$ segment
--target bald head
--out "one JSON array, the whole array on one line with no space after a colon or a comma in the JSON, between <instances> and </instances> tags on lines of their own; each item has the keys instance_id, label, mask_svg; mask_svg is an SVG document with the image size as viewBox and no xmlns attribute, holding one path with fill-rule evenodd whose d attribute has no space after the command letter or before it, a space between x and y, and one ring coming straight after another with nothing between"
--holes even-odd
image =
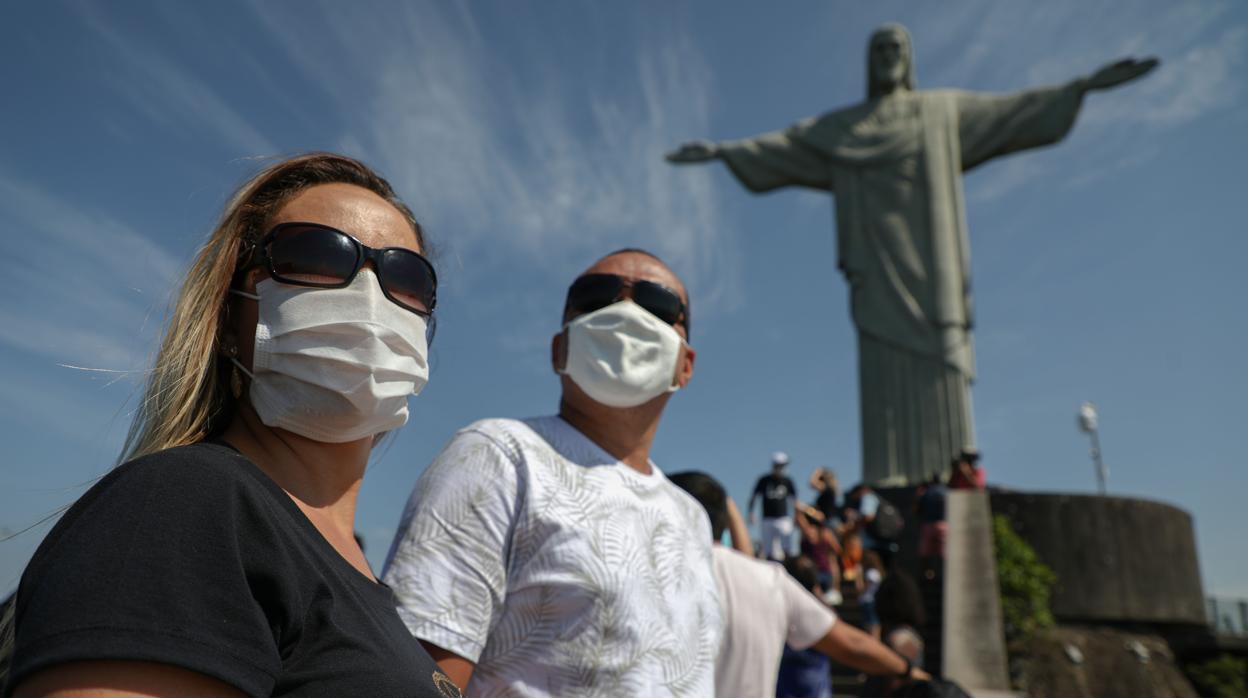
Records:
<instances>
[{"instance_id":1,"label":"bald head","mask_svg":"<svg viewBox=\"0 0 1248 698\"><path fill-rule=\"evenodd\" d=\"M583 272L578 277L590 274L612 274L630 281L644 280L658 284L675 291L685 305L685 321L675 327L688 341L688 324L690 304L687 289L680 279L668 265L655 255L644 250L630 248L613 252L601 258ZM563 321L566 322L572 319L568 316L569 310L565 305Z\"/></svg>"},{"instance_id":2,"label":"bald head","mask_svg":"<svg viewBox=\"0 0 1248 698\"><path fill-rule=\"evenodd\" d=\"M593 273L613 273L634 280L649 280L677 291L683 301L687 306L689 301L685 285L669 266L656 255L641 249L627 248L608 254L600 259L582 273L582 275Z\"/></svg>"}]
</instances>

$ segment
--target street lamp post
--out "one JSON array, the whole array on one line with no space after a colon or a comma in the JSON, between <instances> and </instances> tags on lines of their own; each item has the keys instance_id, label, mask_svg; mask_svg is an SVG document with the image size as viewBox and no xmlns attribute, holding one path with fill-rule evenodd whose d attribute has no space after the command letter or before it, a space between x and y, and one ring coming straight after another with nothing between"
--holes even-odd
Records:
<instances>
[{"instance_id":1,"label":"street lamp post","mask_svg":"<svg viewBox=\"0 0 1248 698\"><path fill-rule=\"evenodd\" d=\"M1091 453L1098 481L1099 492L1103 497L1106 493L1107 471L1102 459L1099 441L1098 416L1095 405L1089 402L1083 402L1078 414L1078 424L1081 431L1089 434L1091 441Z\"/></svg>"}]
</instances>

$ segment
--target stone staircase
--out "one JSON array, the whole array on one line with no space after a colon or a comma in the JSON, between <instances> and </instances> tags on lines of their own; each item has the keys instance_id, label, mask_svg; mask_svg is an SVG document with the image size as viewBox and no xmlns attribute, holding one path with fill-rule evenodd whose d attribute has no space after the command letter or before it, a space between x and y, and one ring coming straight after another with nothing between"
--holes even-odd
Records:
<instances>
[{"instance_id":1,"label":"stone staircase","mask_svg":"<svg viewBox=\"0 0 1248 698\"><path fill-rule=\"evenodd\" d=\"M918 585L927 621L919 630L925 644L924 667L933 676L941 676L943 655L944 591L944 568L936 567L930 576L924 574L917 554L919 538L917 518L911 513L916 491L915 487L877 488L877 494L889 501L906 516L906 526L896 542L896 548L891 556L891 567L909 575ZM834 663L832 672L835 698L861 697L866 676ZM835 609L842 619L858 627L862 628L862 612L857 600L857 592L853 585L843 583L841 589L845 602Z\"/></svg>"},{"instance_id":2,"label":"stone staircase","mask_svg":"<svg viewBox=\"0 0 1248 698\"><path fill-rule=\"evenodd\" d=\"M848 668L833 661L831 670L833 685L833 693L835 698L855 698L862 695L863 686L866 680L866 676L853 669ZM856 586L852 583L842 582L840 589L843 597L842 603L835 608L840 622L847 622L861 629L863 625L863 615Z\"/></svg>"},{"instance_id":3,"label":"stone staircase","mask_svg":"<svg viewBox=\"0 0 1248 698\"><path fill-rule=\"evenodd\" d=\"M926 623L919 631L925 642L924 665L934 675L938 675L942 657L943 586L940 570L936 570L931 578L916 575L926 615ZM832 667L833 690L834 698L856 698L862 695L867 678L864 674L833 662ZM841 583L843 602L835 609L841 622L847 622L863 630L863 614L856 587L851 583Z\"/></svg>"},{"instance_id":4,"label":"stone staircase","mask_svg":"<svg viewBox=\"0 0 1248 698\"><path fill-rule=\"evenodd\" d=\"M915 579L924 605L926 622L919 632L925 642L924 667L933 676L955 680L972 695L982 698L1020 695L1010 692L1006 663L992 539L990 503L986 492L963 491L951 493L947 505L949 535L946 562L930 576L923 574L917 557L918 527L909 521L898 542L898 548L892 556L892 569L904 571ZM832 663L833 693L838 698L863 696L866 677L852 670ZM846 622L861 628L862 614L855 587L842 584L844 603L837 608L838 615ZM903 511L908 511L914 488L893 488L876 491Z\"/></svg>"},{"instance_id":5,"label":"stone staircase","mask_svg":"<svg viewBox=\"0 0 1248 698\"><path fill-rule=\"evenodd\" d=\"M933 569L930 577L925 574L918 575L917 580L927 621L919 631L925 642L924 649L924 668L934 676L940 677L943 658L943 599L943 569Z\"/></svg>"}]
</instances>

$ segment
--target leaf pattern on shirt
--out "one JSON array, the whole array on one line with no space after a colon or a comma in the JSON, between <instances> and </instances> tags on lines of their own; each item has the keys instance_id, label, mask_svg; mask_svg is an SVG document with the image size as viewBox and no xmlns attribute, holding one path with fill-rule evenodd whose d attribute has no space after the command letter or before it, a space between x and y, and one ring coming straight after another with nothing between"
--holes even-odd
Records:
<instances>
[{"instance_id":1,"label":"leaf pattern on shirt","mask_svg":"<svg viewBox=\"0 0 1248 698\"><path fill-rule=\"evenodd\" d=\"M713 692L714 659L722 624L711 564L709 523L700 506L657 472L647 478L616 461L557 417L528 420L485 420L460 431L425 472L412 494L383 575L399 597L401 614L414 635L476 661L469 695L708 696Z\"/></svg>"}]
</instances>

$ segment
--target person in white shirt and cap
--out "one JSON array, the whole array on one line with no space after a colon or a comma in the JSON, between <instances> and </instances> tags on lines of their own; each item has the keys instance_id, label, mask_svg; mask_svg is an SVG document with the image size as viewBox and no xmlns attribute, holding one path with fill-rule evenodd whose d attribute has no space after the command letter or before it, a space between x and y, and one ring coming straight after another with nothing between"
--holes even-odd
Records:
<instances>
[{"instance_id":1,"label":"person in white shirt and cap","mask_svg":"<svg viewBox=\"0 0 1248 698\"><path fill-rule=\"evenodd\" d=\"M789 458L786 453L778 451L771 456L772 468L770 473L759 478L752 493L747 509L750 523L755 523L754 502L761 498L763 519L759 528L762 554L770 560L783 561L790 553L794 523L790 513L790 505L796 506L797 488L787 474Z\"/></svg>"}]
</instances>

